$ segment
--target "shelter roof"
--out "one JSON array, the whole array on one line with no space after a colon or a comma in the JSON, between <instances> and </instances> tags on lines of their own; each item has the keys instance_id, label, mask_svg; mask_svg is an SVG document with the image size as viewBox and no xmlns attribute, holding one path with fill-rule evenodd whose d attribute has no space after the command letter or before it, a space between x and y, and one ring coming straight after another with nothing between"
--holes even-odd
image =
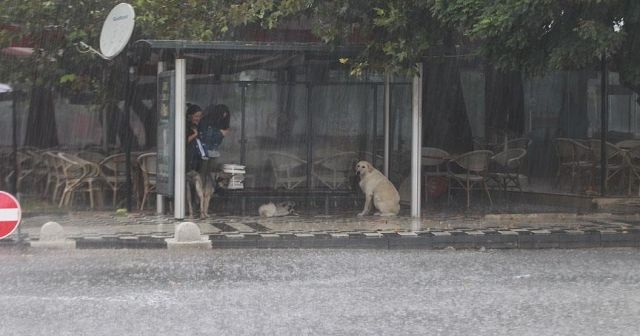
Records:
<instances>
[{"instance_id":1,"label":"shelter roof","mask_svg":"<svg viewBox=\"0 0 640 336\"><path fill-rule=\"evenodd\" d=\"M199 54L210 54L240 52L246 52L254 54L287 53L293 53L316 54L331 56L352 56L356 55L364 49L362 45L333 46L322 43L308 42L310 43L292 42L260 42L238 41L201 41L179 40L139 40L135 42L138 47L143 46L155 51L171 51L180 53Z\"/></svg>"}]
</instances>

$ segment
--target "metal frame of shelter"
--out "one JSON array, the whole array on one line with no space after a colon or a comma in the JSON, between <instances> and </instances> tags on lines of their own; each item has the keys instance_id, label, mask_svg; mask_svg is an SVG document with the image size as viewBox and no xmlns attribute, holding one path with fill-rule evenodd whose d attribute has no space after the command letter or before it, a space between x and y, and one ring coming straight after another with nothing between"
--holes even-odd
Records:
<instances>
[{"instance_id":1,"label":"metal frame of shelter","mask_svg":"<svg viewBox=\"0 0 640 336\"><path fill-rule=\"evenodd\" d=\"M215 41L209 42L177 40L140 40L135 42L136 53L149 51L153 53L160 54L161 60L169 54L174 58L175 82L174 90L175 98L175 151L174 163L175 167L174 180L174 218L179 219L185 218L185 195L186 179L185 175L186 121L186 92L187 62L188 58L198 55L209 55L219 53L250 53L254 55L266 55L282 53L307 55L315 57L346 57L355 56L362 50L362 46L343 46L333 47L318 43L293 43L241 42ZM421 211L420 180L422 129L422 65L417 65L418 71L412 82L412 114L411 177L411 216L419 219ZM390 137L390 74L386 72L384 87L384 174L388 176L389 171ZM157 195L157 211L161 214L164 210L163 195ZM166 63L164 61L158 61L158 73L164 72Z\"/></svg>"}]
</instances>

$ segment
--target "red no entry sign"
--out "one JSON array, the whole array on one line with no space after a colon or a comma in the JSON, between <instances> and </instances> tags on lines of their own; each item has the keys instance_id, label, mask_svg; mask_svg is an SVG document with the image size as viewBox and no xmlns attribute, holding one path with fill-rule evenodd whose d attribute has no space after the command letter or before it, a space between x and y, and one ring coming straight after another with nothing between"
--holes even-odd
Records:
<instances>
[{"instance_id":1,"label":"red no entry sign","mask_svg":"<svg viewBox=\"0 0 640 336\"><path fill-rule=\"evenodd\" d=\"M17 227L20 222L21 218L21 209L19 204L17 200L10 194L4 191L0 191L0 239L4 238L12 233Z\"/></svg>"}]
</instances>

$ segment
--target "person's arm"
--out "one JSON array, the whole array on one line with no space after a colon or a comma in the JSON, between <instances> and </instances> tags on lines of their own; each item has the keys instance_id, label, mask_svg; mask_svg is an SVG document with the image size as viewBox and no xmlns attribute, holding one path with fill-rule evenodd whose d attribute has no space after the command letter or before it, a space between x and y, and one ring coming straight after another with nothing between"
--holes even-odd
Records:
<instances>
[{"instance_id":1,"label":"person's arm","mask_svg":"<svg viewBox=\"0 0 640 336\"><path fill-rule=\"evenodd\" d=\"M198 132L196 128L191 128L192 132L187 138L187 143L190 143L197 138L198 134Z\"/></svg>"}]
</instances>

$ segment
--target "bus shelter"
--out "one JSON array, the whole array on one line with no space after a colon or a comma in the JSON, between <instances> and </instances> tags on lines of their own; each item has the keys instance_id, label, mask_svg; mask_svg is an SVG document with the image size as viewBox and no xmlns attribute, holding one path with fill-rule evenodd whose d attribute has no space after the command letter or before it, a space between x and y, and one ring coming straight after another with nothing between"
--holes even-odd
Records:
<instances>
[{"instance_id":1,"label":"bus shelter","mask_svg":"<svg viewBox=\"0 0 640 336\"><path fill-rule=\"evenodd\" d=\"M232 110L231 134L225 142L220 163L235 163L247 166L246 189L263 190L276 189L293 192L297 190L323 190L326 194L348 190L359 193L353 172L353 164L359 160L370 161L389 178L397 188L404 186L413 217L420 217L420 169L422 90L421 65L415 78L397 77L384 72L371 72L355 75L350 74L350 63L361 50L360 46L345 46L333 47L317 43L209 42L191 41L142 40L135 42L135 53L140 62L157 66L158 104L158 212L164 212L164 197L172 197L174 216L178 220L185 217L185 194L186 104L192 102L203 107L223 103ZM289 168L285 176L279 175L281 164Z\"/></svg>"}]
</instances>

